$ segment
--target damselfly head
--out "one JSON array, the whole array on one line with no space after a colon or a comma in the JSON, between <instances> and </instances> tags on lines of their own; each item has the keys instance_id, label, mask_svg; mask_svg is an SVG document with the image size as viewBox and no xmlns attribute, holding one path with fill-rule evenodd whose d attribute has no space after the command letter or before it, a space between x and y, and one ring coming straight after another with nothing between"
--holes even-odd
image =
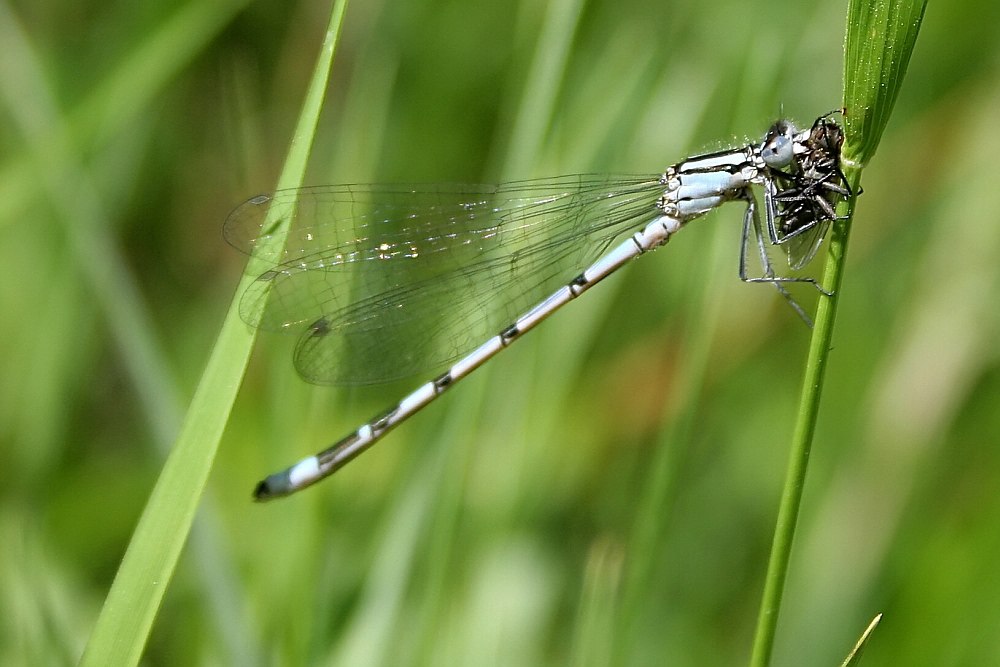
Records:
<instances>
[{"instance_id":1,"label":"damselfly head","mask_svg":"<svg viewBox=\"0 0 1000 667\"><path fill-rule=\"evenodd\" d=\"M778 120L771 127L765 135L760 150L760 155L769 168L781 169L791 164L794 158L794 144L797 128L788 120Z\"/></svg>"}]
</instances>

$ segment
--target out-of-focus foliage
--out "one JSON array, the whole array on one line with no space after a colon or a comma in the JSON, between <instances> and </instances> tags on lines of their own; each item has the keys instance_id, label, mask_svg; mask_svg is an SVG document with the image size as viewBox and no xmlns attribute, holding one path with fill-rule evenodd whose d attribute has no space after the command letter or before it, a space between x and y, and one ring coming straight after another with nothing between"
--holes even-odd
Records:
<instances>
[{"instance_id":1,"label":"out-of-focus foliage","mask_svg":"<svg viewBox=\"0 0 1000 667\"><path fill-rule=\"evenodd\" d=\"M151 634L145 664L610 664L741 664L748 656L809 332L771 289L740 284L736 272L740 211L714 214L587 295L338 475L294 499L258 507L248 499L257 478L345 434L423 380L364 390L312 388L294 376L286 336L263 336L231 421L198 523ZM244 260L221 241L221 220L241 200L273 187L330 12L324 3L110 5L39 0L6 8L0 22L24 31L39 66L7 57L0 72L0 369L0 464L5 472L0 517L0 664L73 662L82 650L141 509L231 300ZM1000 450L997 281L1000 264L1000 199L993 184L1000 7L986 3L932 3L877 156L865 171L805 500L774 656L777 665L838 664L876 611L886 613L861 664L991 664L997 662ZM840 105L845 3L599 1L576 4L406 1L351 4L307 182L464 181L591 171L653 171L693 153L757 137L779 112L805 122ZM525 94L541 61L560 65L528 107Z\"/></svg>"}]
</instances>

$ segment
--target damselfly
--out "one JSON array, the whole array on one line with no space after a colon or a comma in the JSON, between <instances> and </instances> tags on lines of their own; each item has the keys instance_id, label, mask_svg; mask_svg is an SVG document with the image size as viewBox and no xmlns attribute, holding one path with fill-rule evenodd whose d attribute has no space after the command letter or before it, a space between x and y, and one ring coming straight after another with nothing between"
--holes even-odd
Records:
<instances>
[{"instance_id":1,"label":"damselfly","mask_svg":"<svg viewBox=\"0 0 1000 667\"><path fill-rule=\"evenodd\" d=\"M451 367L336 444L259 483L253 496L260 501L287 495L327 477L547 317L634 258L666 243L682 226L731 200L745 204L738 272L741 280L774 284L805 319L784 286L803 281L823 291L812 278L778 276L767 250L782 247L793 270L802 267L814 256L836 214L836 203L853 195L839 167L842 131L827 113L805 131L782 119L771 126L761 143L692 157L653 175L576 175L484 186L360 185L310 187L254 197L230 213L223 231L230 244L253 257L250 267L265 268L241 298L241 317L254 327L300 334L294 356L297 371L310 383L365 384L392 380L451 363ZM286 229L289 233L282 251L268 251L270 236ZM763 223L752 185L763 189ZM761 274L750 276L750 264Z\"/></svg>"}]
</instances>

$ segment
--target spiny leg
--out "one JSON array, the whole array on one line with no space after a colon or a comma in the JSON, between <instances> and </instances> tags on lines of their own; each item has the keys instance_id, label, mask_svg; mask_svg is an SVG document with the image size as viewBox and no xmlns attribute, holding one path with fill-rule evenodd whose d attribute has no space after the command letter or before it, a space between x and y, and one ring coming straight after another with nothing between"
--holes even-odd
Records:
<instances>
[{"instance_id":1,"label":"spiny leg","mask_svg":"<svg viewBox=\"0 0 1000 667\"><path fill-rule=\"evenodd\" d=\"M771 283L804 322L812 329L813 321L787 290L782 283L797 282L805 282L811 284L825 294L826 292L811 278L795 278L776 276L770 258L767 252L766 241L756 203L753 193L747 190L742 197L747 203L741 234L741 247L739 265L739 277L743 282L752 283ZM762 269L763 275L759 277L752 277L748 275L747 262L751 233L754 239Z\"/></svg>"}]
</instances>

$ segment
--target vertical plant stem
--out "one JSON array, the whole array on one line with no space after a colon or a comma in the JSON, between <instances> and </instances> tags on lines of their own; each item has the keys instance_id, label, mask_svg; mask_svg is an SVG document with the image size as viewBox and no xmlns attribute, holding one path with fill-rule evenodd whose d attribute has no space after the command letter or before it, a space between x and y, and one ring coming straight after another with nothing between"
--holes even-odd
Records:
<instances>
[{"instance_id":1,"label":"vertical plant stem","mask_svg":"<svg viewBox=\"0 0 1000 667\"><path fill-rule=\"evenodd\" d=\"M845 175L854 193L860 193L861 171L874 154L892 111L922 22L927 0L851 0L848 10L844 70L845 142L842 161ZM823 280L824 289L833 295L820 301L808 356L799 409L757 624L751 661L751 667L765 667L770 663L778 618L802 496L831 342L846 255L846 248L857 199L853 197L837 209L844 218L835 224Z\"/></svg>"},{"instance_id":2,"label":"vertical plant stem","mask_svg":"<svg viewBox=\"0 0 1000 667\"><path fill-rule=\"evenodd\" d=\"M765 667L770 661L778 618L801 501L831 343L836 312L838 304L850 227L857 199L853 197L846 205L846 219L838 221L834 226L823 282L824 289L833 294L820 300L806 365L800 402L772 546L758 619L751 662L752 667ZM845 174L853 190L857 192L861 171L853 171Z\"/></svg>"}]
</instances>

